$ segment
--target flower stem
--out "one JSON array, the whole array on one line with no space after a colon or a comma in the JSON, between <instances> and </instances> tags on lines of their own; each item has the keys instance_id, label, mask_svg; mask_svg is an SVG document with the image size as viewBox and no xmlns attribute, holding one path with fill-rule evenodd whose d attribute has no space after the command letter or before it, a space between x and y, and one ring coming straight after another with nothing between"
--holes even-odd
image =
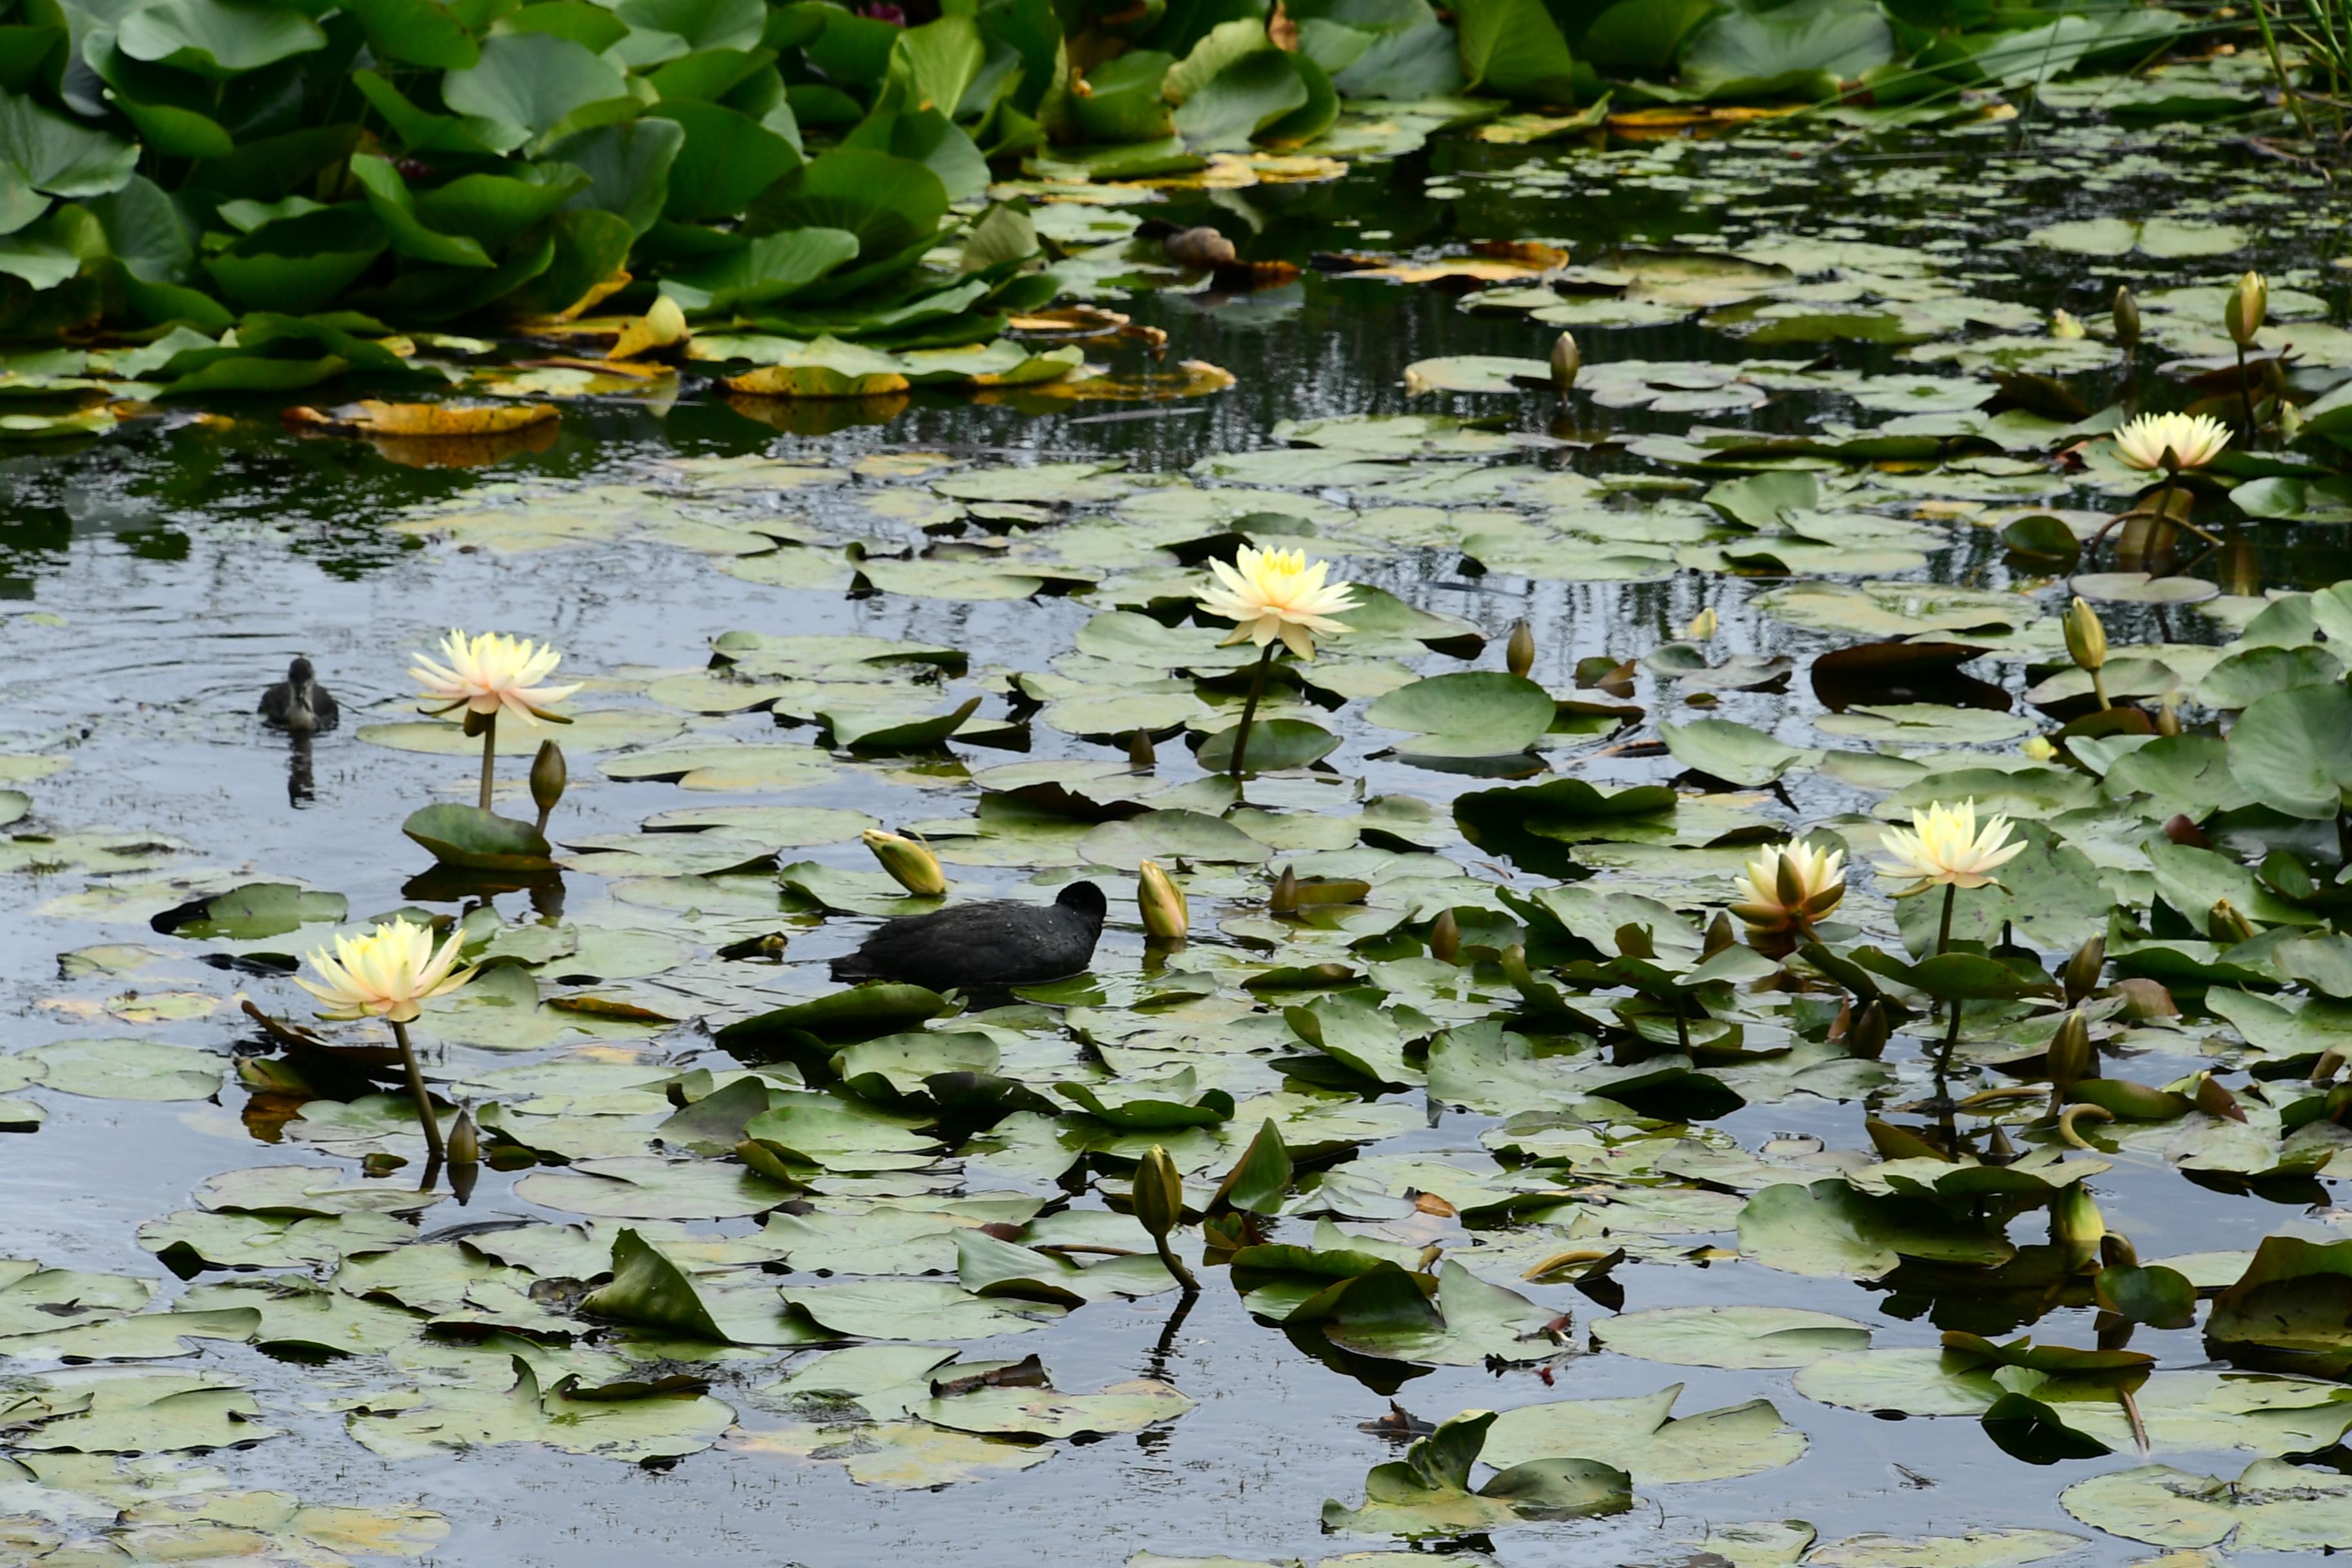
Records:
<instances>
[{"instance_id":1,"label":"flower stem","mask_svg":"<svg viewBox=\"0 0 2352 1568\"><path fill-rule=\"evenodd\" d=\"M2094 668L2088 672L2095 695L2101 711L2109 710L2113 706L2105 689L2102 672Z\"/></svg>"},{"instance_id":2,"label":"flower stem","mask_svg":"<svg viewBox=\"0 0 2352 1568\"><path fill-rule=\"evenodd\" d=\"M2244 344L2238 344L2236 353L2242 410L2245 421L2247 444L2250 450L2255 446L2258 429L2251 392L2251 384L2246 363Z\"/></svg>"},{"instance_id":3,"label":"flower stem","mask_svg":"<svg viewBox=\"0 0 2352 1568\"><path fill-rule=\"evenodd\" d=\"M1173 1250L1167 1236L1154 1237L1159 1258L1175 1279L1187 1298L1198 1294L1200 1288L1197 1279Z\"/></svg>"},{"instance_id":4,"label":"flower stem","mask_svg":"<svg viewBox=\"0 0 2352 1568\"><path fill-rule=\"evenodd\" d=\"M443 1139L419 1066L404 1024L393 1020L391 1026L400 1051L410 1091L414 1099L433 1164L436 1166L445 1159Z\"/></svg>"},{"instance_id":5,"label":"flower stem","mask_svg":"<svg viewBox=\"0 0 2352 1568\"><path fill-rule=\"evenodd\" d=\"M1961 1001L1956 996L1949 1004L1949 1016L1947 1033L1938 1058L1937 1070L1939 1078L1947 1071L1957 1045L1960 1023ZM1936 954L1939 956L1948 950L1956 905L1958 883L1946 882Z\"/></svg>"},{"instance_id":6,"label":"flower stem","mask_svg":"<svg viewBox=\"0 0 2352 1568\"><path fill-rule=\"evenodd\" d=\"M494 777L497 713L493 711L485 717L482 724L483 750L478 801L479 808L486 812L491 810Z\"/></svg>"},{"instance_id":7,"label":"flower stem","mask_svg":"<svg viewBox=\"0 0 2352 1568\"><path fill-rule=\"evenodd\" d=\"M1259 661L1254 668L1251 685L1235 736L1229 774L1237 781L1244 775L1246 752L1255 711L1260 702L1276 645L1270 640L1263 648Z\"/></svg>"}]
</instances>

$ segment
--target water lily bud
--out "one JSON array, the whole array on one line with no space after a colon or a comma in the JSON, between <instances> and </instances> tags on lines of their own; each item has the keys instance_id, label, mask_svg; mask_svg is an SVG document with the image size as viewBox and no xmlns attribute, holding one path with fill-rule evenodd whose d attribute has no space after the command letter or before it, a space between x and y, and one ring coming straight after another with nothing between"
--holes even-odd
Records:
<instances>
[{"instance_id":1,"label":"water lily bud","mask_svg":"<svg viewBox=\"0 0 2352 1568\"><path fill-rule=\"evenodd\" d=\"M1535 660L1536 646L1532 628L1524 618L1516 623L1510 633L1506 651L1507 668L1512 675L1525 677L1528 675Z\"/></svg>"},{"instance_id":2,"label":"water lily bud","mask_svg":"<svg viewBox=\"0 0 2352 1568\"><path fill-rule=\"evenodd\" d=\"M1297 910L1299 902L1298 883L1294 868L1286 866L1276 881L1268 901L1268 912L1278 915L1294 915Z\"/></svg>"},{"instance_id":3,"label":"water lily bud","mask_svg":"<svg viewBox=\"0 0 2352 1568\"><path fill-rule=\"evenodd\" d=\"M2020 749L2021 753L2032 761L2045 763L2052 761L2059 754L2057 747L2044 736L2037 734L2030 737L2021 743Z\"/></svg>"},{"instance_id":4,"label":"water lily bud","mask_svg":"<svg viewBox=\"0 0 2352 1568\"><path fill-rule=\"evenodd\" d=\"M2278 425L2280 437L2284 443L2292 444L2301 436L2305 424L2305 417L2301 408L2294 403L2282 400L2279 405Z\"/></svg>"},{"instance_id":5,"label":"water lily bud","mask_svg":"<svg viewBox=\"0 0 2352 1568\"><path fill-rule=\"evenodd\" d=\"M1139 868L1137 900L1143 925L1149 936L1167 942L1182 939L1189 929L1189 907L1183 893L1158 863L1145 859Z\"/></svg>"},{"instance_id":6,"label":"water lily bud","mask_svg":"<svg viewBox=\"0 0 2352 1568\"><path fill-rule=\"evenodd\" d=\"M1844 1043L1848 1052L1858 1058L1874 1060L1882 1058L1891 1034L1891 1027L1883 1003L1874 999L1864 1005L1853 1014L1846 1033Z\"/></svg>"},{"instance_id":7,"label":"water lily bud","mask_svg":"<svg viewBox=\"0 0 2352 1568\"><path fill-rule=\"evenodd\" d=\"M1139 1163L1133 1178L1132 1197L1135 1216L1155 1241L1166 1237L1182 1221L1183 1194L1181 1174L1164 1146L1153 1145Z\"/></svg>"},{"instance_id":8,"label":"water lily bud","mask_svg":"<svg viewBox=\"0 0 2352 1568\"><path fill-rule=\"evenodd\" d=\"M947 884L940 864L927 847L916 840L879 829L867 829L861 835L864 842L888 875L911 894L934 898L944 894Z\"/></svg>"},{"instance_id":9,"label":"water lily bud","mask_svg":"<svg viewBox=\"0 0 2352 1568\"><path fill-rule=\"evenodd\" d=\"M2252 940L2258 933L2244 915L2236 910L2226 897L2216 900L2208 911L2207 925L2209 937L2215 942L2233 944Z\"/></svg>"},{"instance_id":10,"label":"water lily bud","mask_svg":"<svg viewBox=\"0 0 2352 1568\"><path fill-rule=\"evenodd\" d=\"M2137 301L2127 286L2119 285L2113 300L2113 322L2116 341L2126 353L2136 350L2141 338L2141 319Z\"/></svg>"},{"instance_id":11,"label":"water lily bud","mask_svg":"<svg viewBox=\"0 0 2352 1568\"><path fill-rule=\"evenodd\" d=\"M1737 944L1737 934L1727 912L1718 910L1704 933L1703 942L1703 958L1710 958Z\"/></svg>"},{"instance_id":12,"label":"water lily bud","mask_svg":"<svg viewBox=\"0 0 2352 1568\"><path fill-rule=\"evenodd\" d=\"M2168 691L2164 696L2153 723L2157 734L2160 737L2176 737L2183 733L2183 726L2177 710L2174 692Z\"/></svg>"},{"instance_id":13,"label":"water lily bud","mask_svg":"<svg viewBox=\"0 0 2352 1568\"><path fill-rule=\"evenodd\" d=\"M1570 332L1561 331L1549 354L1550 374L1555 387L1563 392L1573 389L1582 363L1580 348Z\"/></svg>"},{"instance_id":14,"label":"water lily bud","mask_svg":"<svg viewBox=\"0 0 2352 1568\"><path fill-rule=\"evenodd\" d=\"M565 759L558 744L552 739L542 742L530 771L530 789L542 825L562 798L568 784L568 770Z\"/></svg>"},{"instance_id":15,"label":"water lily bud","mask_svg":"<svg viewBox=\"0 0 2352 1568\"><path fill-rule=\"evenodd\" d=\"M2082 321L2064 310L2059 309L2053 311L2051 332L2052 338L2063 341L2081 340L2086 336L2086 329Z\"/></svg>"},{"instance_id":16,"label":"water lily bud","mask_svg":"<svg viewBox=\"0 0 2352 1568\"><path fill-rule=\"evenodd\" d=\"M2080 668L2095 672L2103 668L2107 654L2107 639L2101 618L2087 602L2078 595L2074 598L2063 620L2065 644L2072 658Z\"/></svg>"},{"instance_id":17,"label":"water lily bud","mask_svg":"<svg viewBox=\"0 0 2352 1568\"><path fill-rule=\"evenodd\" d=\"M1139 773L1150 771L1156 763L1156 753L1151 735L1147 731L1139 729L1130 733L1127 745L1128 760L1131 770Z\"/></svg>"},{"instance_id":18,"label":"water lily bud","mask_svg":"<svg viewBox=\"0 0 2352 1568\"><path fill-rule=\"evenodd\" d=\"M2121 1233L2109 1231L2103 1237L2100 1246L2100 1255L2104 1268L2138 1268L2139 1260L2136 1248L2128 1237Z\"/></svg>"},{"instance_id":19,"label":"water lily bud","mask_svg":"<svg viewBox=\"0 0 2352 1568\"><path fill-rule=\"evenodd\" d=\"M2047 1075L2055 1090L2062 1094L2084 1078L2096 1076L2096 1055L2090 1035L2088 1022L2079 1009L2069 1013L2055 1033L2047 1052Z\"/></svg>"},{"instance_id":20,"label":"water lily bud","mask_svg":"<svg viewBox=\"0 0 2352 1568\"><path fill-rule=\"evenodd\" d=\"M1684 640L1697 642L1712 638L1718 630L1719 619L1715 609L1710 606L1704 609L1685 626L1681 634Z\"/></svg>"},{"instance_id":21,"label":"water lily bud","mask_svg":"<svg viewBox=\"0 0 2352 1568\"><path fill-rule=\"evenodd\" d=\"M2077 1006L2094 993L2103 973L2105 959L2105 946L2104 934L2095 934L2084 942L2068 959L2062 973L2066 999L2069 1006Z\"/></svg>"},{"instance_id":22,"label":"water lily bud","mask_svg":"<svg viewBox=\"0 0 2352 1568\"><path fill-rule=\"evenodd\" d=\"M447 1161L453 1165L470 1165L478 1163L480 1158L479 1132L468 1106L461 1106L459 1112L446 1138L446 1152Z\"/></svg>"},{"instance_id":23,"label":"water lily bud","mask_svg":"<svg viewBox=\"0 0 2352 1568\"><path fill-rule=\"evenodd\" d=\"M2233 289L2225 307L2225 325L2233 342L2242 349L2251 347L2266 319L2268 284L2262 274L2250 270L2242 276Z\"/></svg>"},{"instance_id":24,"label":"water lily bud","mask_svg":"<svg viewBox=\"0 0 2352 1568\"><path fill-rule=\"evenodd\" d=\"M1440 962L1451 964L1458 961L1461 936L1459 923L1454 910L1450 907L1441 911L1432 923L1428 936L1429 955Z\"/></svg>"},{"instance_id":25,"label":"water lily bud","mask_svg":"<svg viewBox=\"0 0 2352 1568\"><path fill-rule=\"evenodd\" d=\"M2051 1227L2053 1243L2061 1248L2070 1270L2080 1269L2098 1256L2106 1232L2104 1218L2089 1191L2078 1181L2064 1187L2051 1202Z\"/></svg>"},{"instance_id":26,"label":"water lily bud","mask_svg":"<svg viewBox=\"0 0 2352 1568\"><path fill-rule=\"evenodd\" d=\"M1524 944L1514 943L1502 950L1498 956L1501 968L1507 982L1523 993L1534 987L1535 981L1527 961Z\"/></svg>"},{"instance_id":27,"label":"water lily bud","mask_svg":"<svg viewBox=\"0 0 2352 1568\"><path fill-rule=\"evenodd\" d=\"M2210 840L2194 820L2181 812L2168 819L2164 826L2164 831L2168 840L2174 844L2199 848L2210 848Z\"/></svg>"},{"instance_id":28,"label":"water lily bud","mask_svg":"<svg viewBox=\"0 0 2352 1568\"><path fill-rule=\"evenodd\" d=\"M2002 1126L1996 1122L1991 1129L1987 1142L1985 1163L1999 1165L2013 1162L2016 1157L2016 1150Z\"/></svg>"}]
</instances>

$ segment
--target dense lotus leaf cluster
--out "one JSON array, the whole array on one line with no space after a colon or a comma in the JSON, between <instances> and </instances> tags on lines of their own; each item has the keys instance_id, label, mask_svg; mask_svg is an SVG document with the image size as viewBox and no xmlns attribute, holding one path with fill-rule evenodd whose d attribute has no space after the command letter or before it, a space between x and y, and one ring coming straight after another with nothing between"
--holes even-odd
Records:
<instances>
[{"instance_id":1,"label":"dense lotus leaf cluster","mask_svg":"<svg viewBox=\"0 0 2352 1568\"><path fill-rule=\"evenodd\" d=\"M2343 1478L2312 1462L2352 1432L2351 1236L2326 1203L2352 1136L2342 835L2352 768L2352 584L2264 585L2238 528L2323 489L2342 331L2283 280L2256 347L2298 353L2251 397L2214 338L2242 238L2151 218L2126 235L2039 228L2035 252L2132 258L2151 343L2213 361L2160 383L2105 336L2052 337L2024 307L1978 299L1937 254L1765 235L1483 282L1468 310L1616 310L1888 351L1874 361L1585 359L1560 420L1499 426L1548 362L1433 360L1414 368L1449 410L1297 419L1173 472L1086 456L1010 465L928 445L619 456L584 479L478 474L391 521L441 563L599 551L772 597L775 615L710 626L701 668L593 670L562 735L575 769L643 831L549 831L542 865L419 878L395 909L308 884L290 858L121 827L71 827L63 749L0 757L13 823L0 858L68 947L38 1007L73 1031L0 1055L0 1128L147 1101L273 1145L156 1200L136 1239L171 1279L19 1259L0 1265L0 1537L28 1551L320 1557L431 1550L440 1521L256 1495L158 1453L352 1443L387 1466L536 1448L624 1465L787 1466L891 1491L1017 1479L1105 1436L1153 1441L1198 1419L1181 1359L1097 1375L1073 1339L1124 1314L1179 1318L1195 1279L1286 1355L1383 1395L1450 1370L1493 1380L1476 1409L1424 1408L1356 1495L1281 1499L1297 1529L1449 1541L1704 1496L1697 1488L1811 1464L1807 1420L1838 1410L1938 1421L1974 1453L2100 1467L2039 1489L2085 1527L2164 1549L2313 1550L2344 1536ZM992 997L822 978L867 920L939 907L867 852L887 830L925 849L951 898L1096 879L1115 892L1112 925L1090 973ZM444 1208L388 1035L305 1022L290 955L390 917L431 926L477 978L421 1009L435 1115L474 1129L474 1211ZM1240 781L1224 773L1257 654L1198 606L1211 570L1244 548L1304 552L1360 586L1314 660L1276 659ZM1829 1540L1778 1521L1717 1524L1694 1546L1745 1564L2030 1563L2082 1543L2048 1528ZM2180 512L2109 448L2134 406L2203 399L2257 426ZM1899 899L1889 837L1966 800L2014 830L1981 886ZM2111 1227L2101 1200L2134 1194L2236 1194L2252 1220L2228 1250L2163 1254ZM1582 595L1579 646L1525 645L1422 590L1429 576ZM353 716L358 754L390 764L472 758L481 742L395 703ZM1805 921L1760 918L1759 856L1805 845ZM1189 913L1181 943L1130 901L1144 867L1163 868ZM875 613L861 633L788 631L794 611L845 597ZM1940 582L1958 530L2002 540L1998 571ZM329 1368L332 1405L285 1395L283 1364ZM1752 1397L1685 1393L1682 1368L1751 1375ZM1632 1365L1641 1390L1597 1395L1580 1372Z\"/></svg>"}]
</instances>

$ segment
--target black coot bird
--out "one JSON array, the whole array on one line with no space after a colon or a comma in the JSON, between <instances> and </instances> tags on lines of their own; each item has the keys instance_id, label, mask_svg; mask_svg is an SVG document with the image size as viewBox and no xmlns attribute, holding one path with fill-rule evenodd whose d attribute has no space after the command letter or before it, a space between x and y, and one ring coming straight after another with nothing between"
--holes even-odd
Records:
<instances>
[{"instance_id":1,"label":"black coot bird","mask_svg":"<svg viewBox=\"0 0 2352 1568\"><path fill-rule=\"evenodd\" d=\"M1064 887L1051 906L1006 900L968 903L930 913L890 919L875 930L856 952L832 961L835 980L882 979L916 984L938 991L1043 982L1078 973L1088 966L1108 910L1105 894L1095 883L1081 880Z\"/></svg>"},{"instance_id":2,"label":"black coot bird","mask_svg":"<svg viewBox=\"0 0 2352 1568\"><path fill-rule=\"evenodd\" d=\"M300 734L333 727L339 720L339 706L329 691L316 681L312 665L307 658L297 657L290 664L288 679L271 686L263 693L258 709L267 722Z\"/></svg>"}]
</instances>

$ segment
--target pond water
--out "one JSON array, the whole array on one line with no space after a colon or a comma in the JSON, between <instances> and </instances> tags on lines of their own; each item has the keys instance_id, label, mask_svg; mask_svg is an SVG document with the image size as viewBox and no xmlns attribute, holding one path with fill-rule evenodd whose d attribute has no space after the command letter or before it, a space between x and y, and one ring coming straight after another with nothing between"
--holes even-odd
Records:
<instances>
[{"instance_id":1,"label":"pond water","mask_svg":"<svg viewBox=\"0 0 2352 1568\"><path fill-rule=\"evenodd\" d=\"M1580 942L1664 906L1693 917L1663 948L1691 961L1731 874L1769 832L1834 835L1853 853L1838 944L1902 951L1875 828L1966 768L1969 785L2035 823L2041 903L2006 910L2053 966L2106 927L2051 834L2142 918L2153 896L2141 844L2168 813L2119 805L2018 749L2058 723L2023 694L2063 668L2067 567L2007 551L2001 530L2053 513L2078 535L2146 489L2104 454L2118 396L2179 407L2192 395L2162 366L2219 354L2230 282L2269 276L2274 335L2348 367L2341 199L2227 132L2137 126L2098 113L2092 88L2020 121L1869 135L1812 119L1698 142L1501 145L1454 132L1343 178L1180 191L1151 216L1213 224L1297 279L1256 292L1089 272L1101 300L1222 368L1228 390L1170 403L732 404L705 385L569 402L543 449L478 467L414 467L360 442L294 437L272 403L175 412L76 448L0 458L11 780L31 798L10 832L2 1089L47 1121L7 1143L0 1254L156 1287L87 1286L51 1316L112 1320L127 1306L263 1314L105 1366L247 1389L280 1436L156 1412L153 1452L33 1479L56 1455L26 1426L0 1481L28 1560L119 1507L137 1524L270 1490L411 1520L405 1548L433 1562L1118 1563L1136 1554L1320 1561L1409 1548L1325 1527L1419 1422L1682 1385L1679 1416L1769 1401L1770 1411L1657 1433L1620 1407L1560 1431L1632 1473L1633 1507L1605 1515L1440 1531L1470 1559L1524 1564L1794 1561L1805 1543L1737 1524L1802 1521L1822 1563L2133 1563L2163 1542L2091 1527L2060 1496L2143 1462L2128 1438L2046 1465L2012 1457L1975 1419L1983 1375L1874 1373L1860 1347L1933 1349L1945 1330L2112 1348L2086 1287L1888 1286L1864 1260L1885 1240L1823 1222L1738 1223L1748 1194L1842 1177L1904 1152L1866 1121L1934 1134L1937 1017L1899 1030L1882 1062L1821 1038L1839 994L1710 1002L1710 1086L1600 1106L1601 1078L1538 1081L1544 1064L1423 1048L1439 1031L1515 1016L1531 1036L1591 1039L1511 985L1498 951L1568 961ZM1239 1112L1206 1126L1121 1131L1065 1098L940 1146L918 1079L948 1059L910 1055L812 1123L801 1231L759 1218L789 1194L656 1126L745 1066L710 1031L834 988L824 964L897 906L856 837L861 826L919 826L960 896L1046 896L1073 873L1111 894L1093 973L985 1015L994 1070L1036 1094L1091 1084L1112 1103L1222 1089ZM1193 1302L1088 1282L976 1296L950 1228L1006 1220L1024 1240L1150 1250L1123 1203L1144 1148L1166 1142L1196 1209L1270 1117L1301 1154L1267 1238L1318 1243L1318 1223L1411 1263L1429 1245L1473 1264L1433 1353L1385 1358L1253 1314L1195 1226ZM488 906L490 951L512 960L415 1026L430 1075L540 1152L480 1171L465 1203L409 1194L423 1164L404 1100L331 1094L297 1062L274 1080L229 1056L282 1061L235 1002L306 1021L280 957L324 942L338 921ZM530 889L423 882L409 810L474 790L471 744L416 724L405 672L444 628L495 626L552 641L582 721L551 832L568 868ZM1153 657L1138 609L1171 621L1234 531L1301 544L1418 615L1383 607L1381 630L1328 640L1262 713L1338 737L1311 767L1247 785L1242 850L1171 819L1136 815L1167 802L1213 816L1233 803L1176 737L1229 723L1244 693L1231 656ZM2266 595L2326 587L2352 568L2324 525L2233 527L2081 566L2115 647L2111 693L2151 710L2197 682ZM2135 1131L2084 1180L2141 1260L2239 1254L2182 1266L2209 1290L2265 1235L2352 1236L2325 1152L2315 1165L2223 1149L2208 1116ZM1076 1395L1152 1379L1191 1403L1138 1423L1106 1405L1112 1432L1013 1441L905 1420L906 1358L803 1380L876 1394L873 1411L815 1412L772 1388L850 1342L933 1346L968 1364L1034 1356ZM1454 803L1549 774L1605 791L1678 782L1665 826L1569 834L1580 887L1652 901L1528 935L1495 889L1560 882L1491 826L1470 843ZM1366 703L1419 676L1504 668L1505 640L1524 619L1555 699L1586 704L1508 760L1412 757L1410 727L1382 727ZM811 1292L772 1343L700 1346L581 1315L582 1281L625 1224L668 1243L729 1308ZM2266 1424L2213 1416L2227 1393L2150 1384L2154 1462L2233 1479L2263 1453L2335 1469L2343 1385L2245 1394ZM1948 1100L2021 1080L2031 1092L2000 1109L2019 1148L2069 1153L2039 1120L2046 1005L1973 1008ZM2109 1076L2156 1084L2294 1053L2189 1017L2103 1016ZM1345 278L1335 253L1460 259L1475 241L1566 247L1577 269L1465 305L1469 280ZM945 756L856 754L805 721L981 700ZM622 1415L565 1452L562 1421L506 1394L517 1354L551 1386L709 1378L691 1397L573 1403ZM1656 745L1660 724L1729 721L1796 751L1742 784ZM300 740L264 730L253 707L297 654L313 659L344 718ZM1137 858L1178 864L1191 893L1191 941L1148 952L1132 898ZM104 1376L45 1350L22 1300L6 1309L8 1400ZM255 883L342 896L295 922L155 920ZM1972 651L1907 680L1813 662L1857 643L1946 637ZM1541 361L1565 322L1587 368L1578 395L1511 386L1462 355ZM1739 1316L1608 1347L1611 1319L1671 1308L1790 1308L1847 1325ZM1282 867L1371 883L1367 901L1274 919L1265 900ZM2160 1378L2223 1367L2198 1329L2138 1328ZM1631 1062L1676 1035L1655 1009L1612 1023L1592 1060ZM1391 1065L1385 1087L1286 1024L1283 1012L1335 997L1325 1040ZM2106 339L2118 283L2139 297L2149 341L2127 374ZM1347 963L1357 989L1247 990L1276 965ZM1582 1292L1531 1268L1561 1252L1626 1251ZM536 736L502 738L501 806L527 814L524 767ZM1841 1404L1796 1381L1827 1354L1858 1368ZM1465 967L1433 963L1422 933L1458 910ZM1857 426L1921 438L1859 461L1830 449ZM278 1256L289 1220L324 1213L308 1257ZM1125 773L1126 736L1154 731L1156 771ZM1535 822L1545 808L1496 796L1483 822ZM824 1298L868 1274L924 1289ZM718 953L769 931L782 960ZM2020 1245L2046 1241L2047 1214L2021 1207Z\"/></svg>"}]
</instances>

